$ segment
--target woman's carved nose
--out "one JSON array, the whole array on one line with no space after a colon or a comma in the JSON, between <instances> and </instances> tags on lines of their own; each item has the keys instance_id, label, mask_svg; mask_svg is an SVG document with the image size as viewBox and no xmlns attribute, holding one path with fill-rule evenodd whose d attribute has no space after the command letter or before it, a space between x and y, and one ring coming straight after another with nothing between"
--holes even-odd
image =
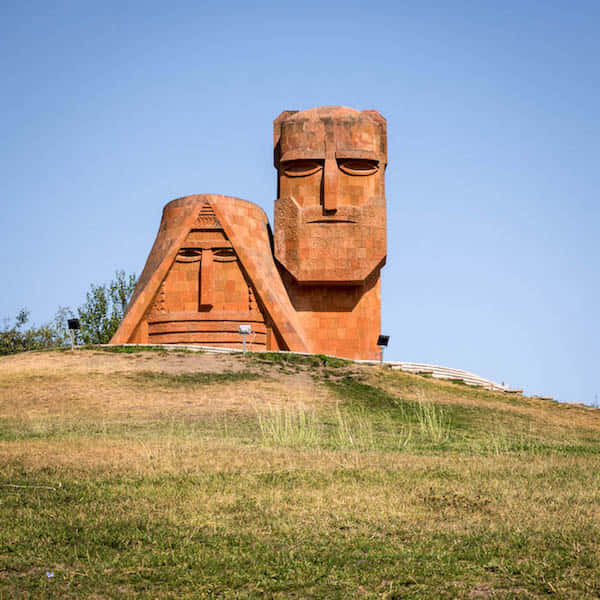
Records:
<instances>
[{"instance_id":1,"label":"woman's carved nose","mask_svg":"<svg viewBox=\"0 0 600 600\"><path fill-rule=\"evenodd\" d=\"M213 304L213 252L210 250L204 250L202 254L200 274L200 307L205 308L211 307Z\"/></svg>"}]
</instances>

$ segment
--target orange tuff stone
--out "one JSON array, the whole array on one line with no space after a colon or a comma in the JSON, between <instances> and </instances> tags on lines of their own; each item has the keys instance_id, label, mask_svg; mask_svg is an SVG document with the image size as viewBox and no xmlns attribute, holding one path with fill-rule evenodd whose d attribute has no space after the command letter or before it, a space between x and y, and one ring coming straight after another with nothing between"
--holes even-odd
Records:
<instances>
[{"instance_id":1,"label":"orange tuff stone","mask_svg":"<svg viewBox=\"0 0 600 600\"><path fill-rule=\"evenodd\" d=\"M379 351L375 343L380 332L380 272L386 260L386 216L384 177L387 160L386 121L379 113L340 107L323 107L302 111L285 111L274 121L274 153L278 182L272 250L271 237L266 216L258 206L237 198L213 194L194 195L174 200L165 206L159 230L123 320L110 343L183 343L240 348L239 324L250 324L253 332L248 341L254 350L276 349L332 354L350 358L378 359Z\"/></svg>"},{"instance_id":2,"label":"orange tuff stone","mask_svg":"<svg viewBox=\"0 0 600 600\"><path fill-rule=\"evenodd\" d=\"M386 215L384 177L387 160L386 121L377 111L359 111L344 107L321 107L300 112L285 111L274 121L274 161L278 174L278 197L275 203L274 243L276 260L292 302L298 312L311 352L335 354L351 358L378 358L379 352L376 341L380 331L380 271L386 261Z\"/></svg>"}]
</instances>

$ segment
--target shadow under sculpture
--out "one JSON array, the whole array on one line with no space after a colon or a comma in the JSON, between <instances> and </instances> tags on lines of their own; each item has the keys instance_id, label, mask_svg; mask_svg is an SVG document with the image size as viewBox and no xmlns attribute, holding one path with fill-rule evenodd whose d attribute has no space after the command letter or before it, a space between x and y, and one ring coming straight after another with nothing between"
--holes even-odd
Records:
<instances>
[{"instance_id":1,"label":"shadow under sculpture","mask_svg":"<svg viewBox=\"0 0 600 600\"><path fill-rule=\"evenodd\" d=\"M240 324L252 324L250 340L252 350L284 350L330 354L350 358L375 359L380 355L376 342L380 329L380 271L386 260L386 225L384 174L387 161L385 120L376 111L358 111L343 107L323 107L299 112L285 111L274 121L274 155L278 178L278 197L275 202L274 245L272 249L267 218L263 210L255 204L232 197L210 194L189 196L172 201L165 206L159 232L121 324L110 343L187 344L241 349Z\"/></svg>"}]
</instances>

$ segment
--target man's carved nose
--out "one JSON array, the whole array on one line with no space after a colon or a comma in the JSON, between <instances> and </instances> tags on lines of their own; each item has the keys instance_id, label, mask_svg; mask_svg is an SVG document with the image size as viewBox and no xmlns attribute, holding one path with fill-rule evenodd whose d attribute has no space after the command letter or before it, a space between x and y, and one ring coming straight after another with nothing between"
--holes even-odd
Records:
<instances>
[{"instance_id":1,"label":"man's carved nose","mask_svg":"<svg viewBox=\"0 0 600 600\"><path fill-rule=\"evenodd\" d=\"M337 210L337 179L338 175L337 170L337 163L335 159L326 159L324 166L323 197L323 211L333 211Z\"/></svg>"}]
</instances>

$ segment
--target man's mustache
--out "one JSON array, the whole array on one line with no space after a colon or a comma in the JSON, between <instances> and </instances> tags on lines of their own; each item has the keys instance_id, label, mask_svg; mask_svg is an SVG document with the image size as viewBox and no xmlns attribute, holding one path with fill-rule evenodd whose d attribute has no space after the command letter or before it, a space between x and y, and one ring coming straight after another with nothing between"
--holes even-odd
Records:
<instances>
[{"instance_id":1,"label":"man's mustache","mask_svg":"<svg viewBox=\"0 0 600 600\"><path fill-rule=\"evenodd\" d=\"M319 205L301 206L293 197L289 197L295 207L302 215L302 220L304 224L322 223L360 223L366 212L371 213L374 206L382 205L385 206L385 199L373 197L365 201L365 205L361 206L356 206L342 203L338 204L335 210L329 211L324 211L323 206Z\"/></svg>"}]
</instances>

